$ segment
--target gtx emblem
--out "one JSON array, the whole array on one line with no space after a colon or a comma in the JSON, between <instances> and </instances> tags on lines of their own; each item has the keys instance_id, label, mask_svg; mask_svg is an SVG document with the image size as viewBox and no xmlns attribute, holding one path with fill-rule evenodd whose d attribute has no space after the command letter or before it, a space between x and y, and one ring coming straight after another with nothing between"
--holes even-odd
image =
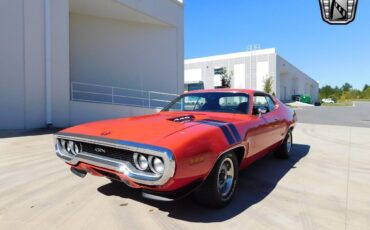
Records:
<instances>
[{"instance_id":1,"label":"gtx emblem","mask_svg":"<svg viewBox=\"0 0 370 230\"><path fill-rule=\"evenodd\" d=\"M104 149L100 148L95 148L94 151L100 153L106 153L106 151Z\"/></svg>"},{"instance_id":2,"label":"gtx emblem","mask_svg":"<svg viewBox=\"0 0 370 230\"><path fill-rule=\"evenodd\" d=\"M323 20L328 23L331 24L347 24L353 21L355 18L358 0L319 0Z\"/></svg>"}]
</instances>

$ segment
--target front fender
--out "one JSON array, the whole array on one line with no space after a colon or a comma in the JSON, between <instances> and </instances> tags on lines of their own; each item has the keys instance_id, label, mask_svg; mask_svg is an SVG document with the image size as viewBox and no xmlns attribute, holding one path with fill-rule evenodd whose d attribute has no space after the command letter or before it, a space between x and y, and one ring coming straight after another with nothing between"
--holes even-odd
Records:
<instances>
[{"instance_id":1,"label":"front fender","mask_svg":"<svg viewBox=\"0 0 370 230\"><path fill-rule=\"evenodd\" d=\"M219 158L222 154L231 150L231 149L243 146L241 143L233 143L231 146L224 133L219 127L203 125L198 125L186 130L174 134L164 139L160 144L162 146L166 146L171 149L175 157L176 163L176 170L173 178L173 182L177 181L182 185L197 180L204 180L208 175ZM176 183L172 183L172 187L176 187Z\"/></svg>"}]
</instances>

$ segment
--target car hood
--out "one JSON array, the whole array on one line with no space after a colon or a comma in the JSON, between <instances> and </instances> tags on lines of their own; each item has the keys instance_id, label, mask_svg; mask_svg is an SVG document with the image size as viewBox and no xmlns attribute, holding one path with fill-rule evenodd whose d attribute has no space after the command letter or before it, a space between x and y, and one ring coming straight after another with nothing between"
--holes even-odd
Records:
<instances>
[{"instance_id":1,"label":"car hood","mask_svg":"<svg viewBox=\"0 0 370 230\"><path fill-rule=\"evenodd\" d=\"M144 143L154 143L170 135L199 124L195 122L177 122L173 120L179 117L184 117L187 115L181 114L175 114L157 113L157 114L126 118L107 120L88 123L76 126L60 131L63 133L70 133L91 136L97 136L106 138L130 141Z\"/></svg>"},{"instance_id":2,"label":"car hood","mask_svg":"<svg viewBox=\"0 0 370 230\"><path fill-rule=\"evenodd\" d=\"M190 114L171 112L162 112L155 114L135 117L107 120L88 123L72 127L61 131L61 133L69 133L76 134L99 137L122 140L155 145L163 139L174 134L198 125L201 125L200 120L208 119L219 120L229 122L236 121L230 118L232 115L228 114L222 116L208 113L200 114Z\"/></svg>"}]
</instances>

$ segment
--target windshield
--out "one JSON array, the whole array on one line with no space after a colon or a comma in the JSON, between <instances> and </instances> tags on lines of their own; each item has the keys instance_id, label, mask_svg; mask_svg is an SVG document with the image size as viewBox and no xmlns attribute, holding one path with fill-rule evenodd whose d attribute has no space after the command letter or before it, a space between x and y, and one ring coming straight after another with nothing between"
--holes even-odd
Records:
<instances>
[{"instance_id":1,"label":"windshield","mask_svg":"<svg viewBox=\"0 0 370 230\"><path fill-rule=\"evenodd\" d=\"M249 102L249 95L242 93L218 92L209 92L205 93L201 93L187 94L181 96L177 98L173 101L166 107L161 111L193 111L214 112L231 113L248 114Z\"/></svg>"}]
</instances>

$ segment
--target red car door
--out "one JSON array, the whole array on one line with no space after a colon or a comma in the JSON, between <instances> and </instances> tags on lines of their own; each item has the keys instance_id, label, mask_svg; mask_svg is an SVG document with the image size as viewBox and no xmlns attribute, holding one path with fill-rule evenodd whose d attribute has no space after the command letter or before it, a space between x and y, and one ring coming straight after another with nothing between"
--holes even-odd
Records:
<instances>
[{"instance_id":1,"label":"red car door","mask_svg":"<svg viewBox=\"0 0 370 230\"><path fill-rule=\"evenodd\" d=\"M270 112L268 107L268 102L265 95L261 94L262 95L254 95L253 106L253 116L256 116L255 125L253 133L253 139L252 150L251 154L257 154L264 150L268 148L276 142L278 138L276 136L279 130L278 121L275 116L273 111ZM259 115L258 110L260 108L266 109L266 113Z\"/></svg>"},{"instance_id":2,"label":"red car door","mask_svg":"<svg viewBox=\"0 0 370 230\"><path fill-rule=\"evenodd\" d=\"M283 137L282 135L284 128L284 123L283 118L273 99L268 95L266 95L266 99L268 104L269 110L269 112L264 116L268 117L269 121L271 124L273 130L271 139L273 143L274 144L281 141Z\"/></svg>"}]
</instances>

